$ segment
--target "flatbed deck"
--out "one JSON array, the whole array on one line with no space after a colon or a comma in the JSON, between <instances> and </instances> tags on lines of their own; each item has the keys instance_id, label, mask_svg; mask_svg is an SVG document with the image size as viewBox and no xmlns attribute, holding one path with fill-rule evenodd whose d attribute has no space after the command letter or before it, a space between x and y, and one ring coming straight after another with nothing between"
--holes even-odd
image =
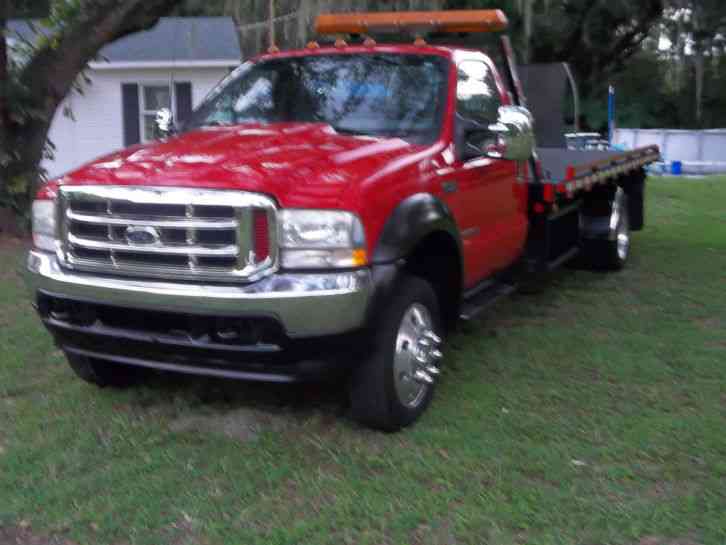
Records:
<instances>
[{"instance_id":1,"label":"flatbed deck","mask_svg":"<svg viewBox=\"0 0 726 545\"><path fill-rule=\"evenodd\" d=\"M594 185L609 182L618 177L634 171L648 164L658 160L660 153L656 145L628 151L606 150L572 150L560 148L537 148L537 154L541 167L540 178L545 187L544 195L545 200L553 201L556 194L563 194L568 197L582 189L588 190Z\"/></svg>"}]
</instances>

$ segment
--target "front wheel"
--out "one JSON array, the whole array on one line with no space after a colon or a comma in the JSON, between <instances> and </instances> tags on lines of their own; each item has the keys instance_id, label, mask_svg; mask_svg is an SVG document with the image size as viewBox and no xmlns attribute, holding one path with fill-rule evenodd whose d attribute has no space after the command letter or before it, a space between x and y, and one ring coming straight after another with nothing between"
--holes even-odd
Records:
<instances>
[{"instance_id":1,"label":"front wheel","mask_svg":"<svg viewBox=\"0 0 726 545\"><path fill-rule=\"evenodd\" d=\"M351 405L354 418L367 426L387 431L395 431L412 423L426 410L432 398L436 379L440 373L439 364L442 357L440 350L442 330L439 306L435 292L429 283L419 277L407 276L402 279L400 290L386 309L374 332L372 352L352 373L350 388Z\"/></svg>"}]
</instances>

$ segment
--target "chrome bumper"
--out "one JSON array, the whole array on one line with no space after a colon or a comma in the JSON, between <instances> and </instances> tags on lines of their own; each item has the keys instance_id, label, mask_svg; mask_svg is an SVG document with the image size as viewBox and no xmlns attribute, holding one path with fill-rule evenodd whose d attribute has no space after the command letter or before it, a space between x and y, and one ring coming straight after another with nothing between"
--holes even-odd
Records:
<instances>
[{"instance_id":1,"label":"chrome bumper","mask_svg":"<svg viewBox=\"0 0 726 545\"><path fill-rule=\"evenodd\" d=\"M371 278L369 270L336 273L276 274L254 283L236 286L150 280L136 280L70 271L61 267L54 254L33 250L28 254L25 278L28 286L35 294L39 291L49 295L122 307L160 311L226 316L265 315L277 318L291 338L314 337L342 333L356 329L363 325L371 289Z\"/></svg>"}]
</instances>

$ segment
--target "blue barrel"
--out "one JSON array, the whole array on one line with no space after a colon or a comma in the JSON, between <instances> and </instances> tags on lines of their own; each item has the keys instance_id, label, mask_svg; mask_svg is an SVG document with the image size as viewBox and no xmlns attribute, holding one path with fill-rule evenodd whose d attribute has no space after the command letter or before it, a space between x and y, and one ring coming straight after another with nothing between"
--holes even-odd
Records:
<instances>
[{"instance_id":1,"label":"blue barrel","mask_svg":"<svg viewBox=\"0 0 726 545\"><path fill-rule=\"evenodd\" d=\"M673 161L671 165L671 174L675 176L680 176L682 173L682 162L680 161Z\"/></svg>"}]
</instances>

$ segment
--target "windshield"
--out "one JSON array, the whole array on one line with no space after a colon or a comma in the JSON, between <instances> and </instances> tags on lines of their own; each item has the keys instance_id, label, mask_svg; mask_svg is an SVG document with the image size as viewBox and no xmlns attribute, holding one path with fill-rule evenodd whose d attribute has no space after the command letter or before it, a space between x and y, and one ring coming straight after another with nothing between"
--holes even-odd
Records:
<instances>
[{"instance_id":1,"label":"windshield","mask_svg":"<svg viewBox=\"0 0 726 545\"><path fill-rule=\"evenodd\" d=\"M222 82L193 114L186 126L187 130L204 126L284 122L320 122L329 124L342 133L405 137L424 142L438 137L445 98L447 61L443 57L399 54L332 54L276 59L242 66Z\"/></svg>"}]
</instances>

